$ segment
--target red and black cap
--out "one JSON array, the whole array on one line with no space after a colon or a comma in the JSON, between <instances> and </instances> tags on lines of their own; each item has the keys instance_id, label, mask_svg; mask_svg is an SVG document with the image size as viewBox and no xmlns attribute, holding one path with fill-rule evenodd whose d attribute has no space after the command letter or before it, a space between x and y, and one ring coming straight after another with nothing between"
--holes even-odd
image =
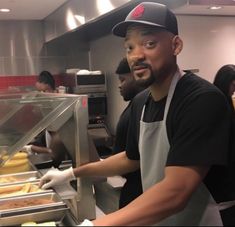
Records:
<instances>
[{"instance_id":1,"label":"red and black cap","mask_svg":"<svg viewBox=\"0 0 235 227\"><path fill-rule=\"evenodd\" d=\"M176 35L178 35L178 28L176 16L164 5L162 4L151 2L143 2L136 6L127 16L125 20L126 21L121 22L114 26L113 30L112 31L114 35L122 37L125 37L128 27L133 24L148 25L161 28L166 30Z\"/></svg>"}]
</instances>

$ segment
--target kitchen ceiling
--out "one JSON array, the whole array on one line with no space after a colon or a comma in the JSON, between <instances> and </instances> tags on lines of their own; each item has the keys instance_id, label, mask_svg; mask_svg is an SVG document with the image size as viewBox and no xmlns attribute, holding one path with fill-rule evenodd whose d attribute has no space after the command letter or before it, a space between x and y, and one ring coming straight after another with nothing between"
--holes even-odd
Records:
<instances>
[{"instance_id":1,"label":"kitchen ceiling","mask_svg":"<svg viewBox=\"0 0 235 227\"><path fill-rule=\"evenodd\" d=\"M11 13L6 13L0 12L0 20L42 20L57 9L66 2L69 0L0 0L0 8L7 8L11 9ZM216 15L231 16L235 16L235 0L170 0L166 0L166 2L174 1L174 4L178 2L179 7L174 9L175 14L205 15ZM209 6L220 6L223 8L216 10L209 10ZM112 2L113 0L109 0Z\"/></svg>"},{"instance_id":2,"label":"kitchen ceiling","mask_svg":"<svg viewBox=\"0 0 235 227\"><path fill-rule=\"evenodd\" d=\"M178 14L199 15L212 15L231 16L235 16L235 0L187 0L186 2L179 7L174 10L175 13ZM181 0L176 0L179 1Z\"/></svg>"},{"instance_id":3,"label":"kitchen ceiling","mask_svg":"<svg viewBox=\"0 0 235 227\"><path fill-rule=\"evenodd\" d=\"M53 12L63 4L68 1L66 0L0 0L0 8L7 8L11 10L9 13L0 12L0 20L41 20L43 19Z\"/></svg>"}]
</instances>

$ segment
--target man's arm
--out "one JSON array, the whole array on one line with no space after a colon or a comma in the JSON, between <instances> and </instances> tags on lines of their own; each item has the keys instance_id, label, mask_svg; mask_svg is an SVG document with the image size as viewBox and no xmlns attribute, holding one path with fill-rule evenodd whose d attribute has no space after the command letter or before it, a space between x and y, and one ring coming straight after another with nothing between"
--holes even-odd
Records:
<instances>
[{"instance_id":1,"label":"man's arm","mask_svg":"<svg viewBox=\"0 0 235 227\"><path fill-rule=\"evenodd\" d=\"M139 161L136 161L128 159L126 155L126 152L123 152L106 159L103 161L99 161L83 165L74 169L72 167L68 169L61 171L57 169L54 169L50 170L41 178L39 186L45 189L61 184L68 182L76 178L77 177L82 177L105 176L111 176L120 175L131 172L135 171L135 170L139 169Z\"/></svg>"},{"instance_id":2,"label":"man's arm","mask_svg":"<svg viewBox=\"0 0 235 227\"><path fill-rule=\"evenodd\" d=\"M125 151L122 152L105 159L104 160L86 164L74 169L74 175L77 177L98 176L112 176L121 175L138 170L139 168L139 161L133 160L128 159L128 158Z\"/></svg>"},{"instance_id":3,"label":"man's arm","mask_svg":"<svg viewBox=\"0 0 235 227\"><path fill-rule=\"evenodd\" d=\"M165 177L162 181L157 184L153 186L132 202L128 205L120 210L108 215L93 221L94 225L99 226L109 226L148 225L154 224L184 209L192 194L196 189L203 179L207 173L209 168L197 167L176 167L172 166L170 167L166 167L165 172Z\"/></svg>"}]
</instances>

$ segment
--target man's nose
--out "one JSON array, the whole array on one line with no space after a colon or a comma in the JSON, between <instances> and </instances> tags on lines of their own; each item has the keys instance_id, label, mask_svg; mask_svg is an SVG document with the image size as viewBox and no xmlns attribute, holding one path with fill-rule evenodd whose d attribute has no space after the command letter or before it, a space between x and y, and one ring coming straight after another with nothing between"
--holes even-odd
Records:
<instances>
[{"instance_id":1,"label":"man's nose","mask_svg":"<svg viewBox=\"0 0 235 227\"><path fill-rule=\"evenodd\" d=\"M133 50L129 55L130 62L133 64L134 63L140 61L140 62L144 60L145 59L145 55L143 49L141 47L137 47L133 49Z\"/></svg>"}]
</instances>

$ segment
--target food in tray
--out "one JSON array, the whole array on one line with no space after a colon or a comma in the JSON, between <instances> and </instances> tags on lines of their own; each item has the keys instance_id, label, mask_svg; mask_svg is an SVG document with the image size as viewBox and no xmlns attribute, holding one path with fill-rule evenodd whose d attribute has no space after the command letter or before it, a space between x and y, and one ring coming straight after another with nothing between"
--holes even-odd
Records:
<instances>
[{"instance_id":1,"label":"food in tray","mask_svg":"<svg viewBox=\"0 0 235 227\"><path fill-rule=\"evenodd\" d=\"M49 222L40 223L32 222L28 222L21 224L22 227L27 226L56 226L56 223L53 221Z\"/></svg>"},{"instance_id":2,"label":"food in tray","mask_svg":"<svg viewBox=\"0 0 235 227\"><path fill-rule=\"evenodd\" d=\"M20 152L22 151L18 152L11 158L12 161L12 159L16 160L27 159L28 158L28 154L25 152ZM1 158L4 160L8 159L8 157L10 156L6 155Z\"/></svg>"},{"instance_id":3,"label":"food in tray","mask_svg":"<svg viewBox=\"0 0 235 227\"><path fill-rule=\"evenodd\" d=\"M26 177L19 178L21 177L15 177L11 176L3 177L0 175L0 186L1 184L12 183L16 182L29 181L34 181L38 179L36 176L32 177L24 178Z\"/></svg>"},{"instance_id":4,"label":"food in tray","mask_svg":"<svg viewBox=\"0 0 235 227\"><path fill-rule=\"evenodd\" d=\"M0 184L7 183L16 182L17 180L15 177L9 176L5 178L0 178Z\"/></svg>"},{"instance_id":5,"label":"food in tray","mask_svg":"<svg viewBox=\"0 0 235 227\"><path fill-rule=\"evenodd\" d=\"M22 200L6 200L0 201L0 211L5 210L9 210L19 208L31 207L33 206L44 205L54 203L54 201L50 199L36 198L25 198Z\"/></svg>"},{"instance_id":6,"label":"food in tray","mask_svg":"<svg viewBox=\"0 0 235 227\"><path fill-rule=\"evenodd\" d=\"M28 193L38 192L43 191L43 190L38 187L40 186L30 183L25 183L27 184L18 185L14 185L4 186L0 187L0 198L6 197L7 196L11 196L22 195Z\"/></svg>"},{"instance_id":7,"label":"food in tray","mask_svg":"<svg viewBox=\"0 0 235 227\"><path fill-rule=\"evenodd\" d=\"M0 168L0 174L16 173L19 172L28 171L29 169L29 165L28 154L24 152L17 152L12 158L5 162L5 164L1 167ZM6 154L4 157L3 155L3 160L5 160L9 158L8 154L7 156Z\"/></svg>"}]
</instances>

